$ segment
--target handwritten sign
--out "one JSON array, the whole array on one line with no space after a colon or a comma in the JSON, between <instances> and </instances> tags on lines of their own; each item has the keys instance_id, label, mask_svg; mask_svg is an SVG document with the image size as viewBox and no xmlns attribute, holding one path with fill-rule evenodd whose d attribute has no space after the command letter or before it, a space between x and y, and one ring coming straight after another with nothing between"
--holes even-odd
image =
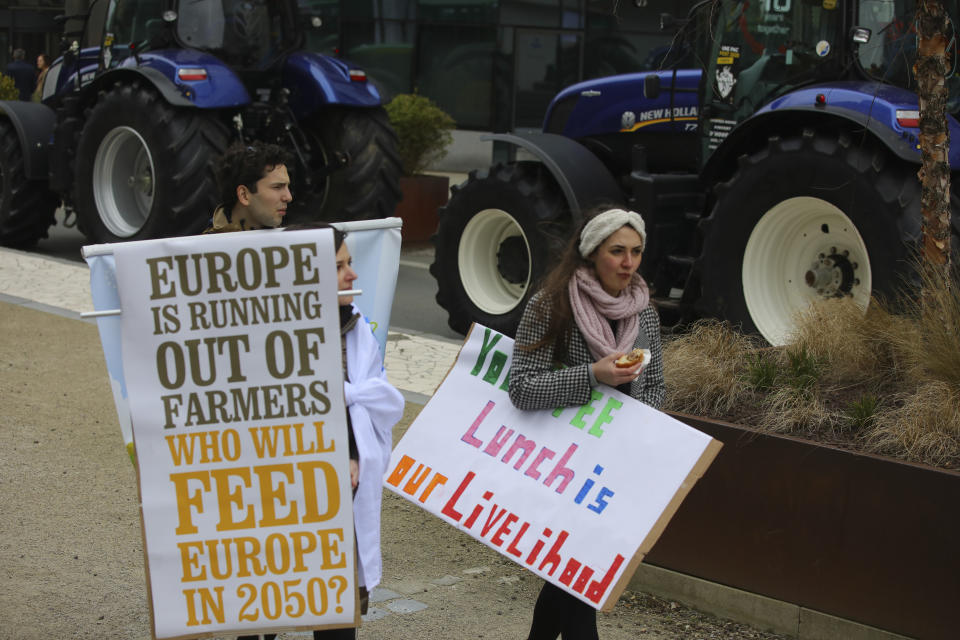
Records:
<instances>
[{"instance_id":1,"label":"handwritten sign","mask_svg":"<svg viewBox=\"0 0 960 640\"><path fill-rule=\"evenodd\" d=\"M598 609L610 610L644 555L649 551L682 500L719 451L721 443L610 387L594 388L588 405L540 411L516 410L508 396L508 376L513 348L512 340L483 326L474 325L451 371L393 451L384 486Z\"/></svg>"},{"instance_id":2,"label":"handwritten sign","mask_svg":"<svg viewBox=\"0 0 960 640\"><path fill-rule=\"evenodd\" d=\"M312 230L295 232L250 232L126 243L113 248L120 301L123 367L128 389L141 498L150 596L156 638L194 637L226 632L357 626L354 542L332 232Z\"/></svg>"}]
</instances>

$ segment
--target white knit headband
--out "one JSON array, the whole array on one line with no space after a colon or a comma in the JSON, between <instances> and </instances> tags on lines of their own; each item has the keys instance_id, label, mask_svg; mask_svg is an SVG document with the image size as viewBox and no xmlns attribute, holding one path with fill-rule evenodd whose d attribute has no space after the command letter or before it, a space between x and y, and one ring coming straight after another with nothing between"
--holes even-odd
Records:
<instances>
[{"instance_id":1,"label":"white knit headband","mask_svg":"<svg viewBox=\"0 0 960 640\"><path fill-rule=\"evenodd\" d=\"M629 225L639 233L644 247L646 242L645 224L642 218L637 212L620 209L610 209L592 218L585 226L580 236L579 251L582 257L586 258L610 235L625 225Z\"/></svg>"}]
</instances>

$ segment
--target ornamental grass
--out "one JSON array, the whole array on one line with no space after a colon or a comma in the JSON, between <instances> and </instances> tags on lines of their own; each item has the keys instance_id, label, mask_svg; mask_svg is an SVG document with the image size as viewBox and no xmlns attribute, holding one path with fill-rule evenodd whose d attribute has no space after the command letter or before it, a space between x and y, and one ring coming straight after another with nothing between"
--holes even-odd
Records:
<instances>
[{"instance_id":1,"label":"ornamental grass","mask_svg":"<svg viewBox=\"0 0 960 640\"><path fill-rule=\"evenodd\" d=\"M686 332L664 341L664 360L667 389L666 409L735 422L771 432L805 437L831 445L951 469L960 469L960 287L956 272L952 279L927 273L921 277L926 297L904 296L892 305L874 298L865 314L849 300L835 299L817 302L799 316L789 344L772 348L756 337L740 334L727 324L713 320L696 321Z\"/></svg>"}]
</instances>

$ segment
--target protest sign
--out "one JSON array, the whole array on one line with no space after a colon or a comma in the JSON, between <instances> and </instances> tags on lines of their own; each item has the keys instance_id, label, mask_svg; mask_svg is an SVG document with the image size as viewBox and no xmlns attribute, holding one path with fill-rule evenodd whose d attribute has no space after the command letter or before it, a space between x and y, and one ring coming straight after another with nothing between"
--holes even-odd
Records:
<instances>
[{"instance_id":1,"label":"protest sign","mask_svg":"<svg viewBox=\"0 0 960 640\"><path fill-rule=\"evenodd\" d=\"M383 360L397 278L401 245L401 221L398 217L389 219L367 220L333 223L336 227L348 233L346 240L353 260L353 267L358 276L353 286L363 291L362 295L355 298L355 302L372 328L380 346L381 360Z\"/></svg>"},{"instance_id":2,"label":"protest sign","mask_svg":"<svg viewBox=\"0 0 960 640\"><path fill-rule=\"evenodd\" d=\"M610 387L596 387L587 406L538 411L516 410L508 396L508 375L513 349L513 340L475 323L451 371L393 451L384 486L596 608L610 610L644 555L649 551L688 491L709 466L721 446L718 441Z\"/></svg>"},{"instance_id":3,"label":"protest sign","mask_svg":"<svg viewBox=\"0 0 960 640\"><path fill-rule=\"evenodd\" d=\"M127 387L141 499L148 586L155 638L192 638L215 634L358 625L352 509L332 231L248 232L117 244L113 251L121 310L122 364Z\"/></svg>"},{"instance_id":4,"label":"protest sign","mask_svg":"<svg viewBox=\"0 0 960 640\"><path fill-rule=\"evenodd\" d=\"M401 220L397 218L333 223L339 228L349 233L348 243L358 277L353 285L364 293L353 300L373 328L383 358L396 283L401 245ZM132 434L125 377L123 372L120 335L120 319L118 315L96 317L124 444L132 456ZM116 268L113 252L117 244L83 246L83 255L90 268L92 301L97 312L106 312L120 308L116 279ZM261 233L277 233L281 230L265 231Z\"/></svg>"},{"instance_id":5,"label":"protest sign","mask_svg":"<svg viewBox=\"0 0 960 640\"><path fill-rule=\"evenodd\" d=\"M104 353L107 371L123 440L129 455L133 458L133 443L128 396L125 377L123 371L120 314L97 317L96 321ZM91 287L91 297L94 303L94 309L101 312L107 312L120 309L121 305L117 288L115 264L112 245L90 245L84 247L84 256L90 268ZM90 250L95 249L102 249L99 253Z\"/></svg>"}]
</instances>

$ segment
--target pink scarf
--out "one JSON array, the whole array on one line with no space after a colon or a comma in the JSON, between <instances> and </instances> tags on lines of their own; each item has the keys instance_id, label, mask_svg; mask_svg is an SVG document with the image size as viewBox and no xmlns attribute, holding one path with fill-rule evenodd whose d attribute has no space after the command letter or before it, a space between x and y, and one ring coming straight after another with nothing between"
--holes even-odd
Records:
<instances>
[{"instance_id":1,"label":"pink scarf","mask_svg":"<svg viewBox=\"0 0 960 640\"><path fill-rule=\"evenodd\" d=\"M587 267L580 267L571 279L568 286L569 295L574 318L594 358L598 360L614 352L627 353L632 349L639 331L639 312L649 305L649 292L646 283L638 273L634 275L629 285L616 298L605 292L593 271ZM610 320L616 320L616 337L611 329Z\"/></svg>"}]
</instances>

